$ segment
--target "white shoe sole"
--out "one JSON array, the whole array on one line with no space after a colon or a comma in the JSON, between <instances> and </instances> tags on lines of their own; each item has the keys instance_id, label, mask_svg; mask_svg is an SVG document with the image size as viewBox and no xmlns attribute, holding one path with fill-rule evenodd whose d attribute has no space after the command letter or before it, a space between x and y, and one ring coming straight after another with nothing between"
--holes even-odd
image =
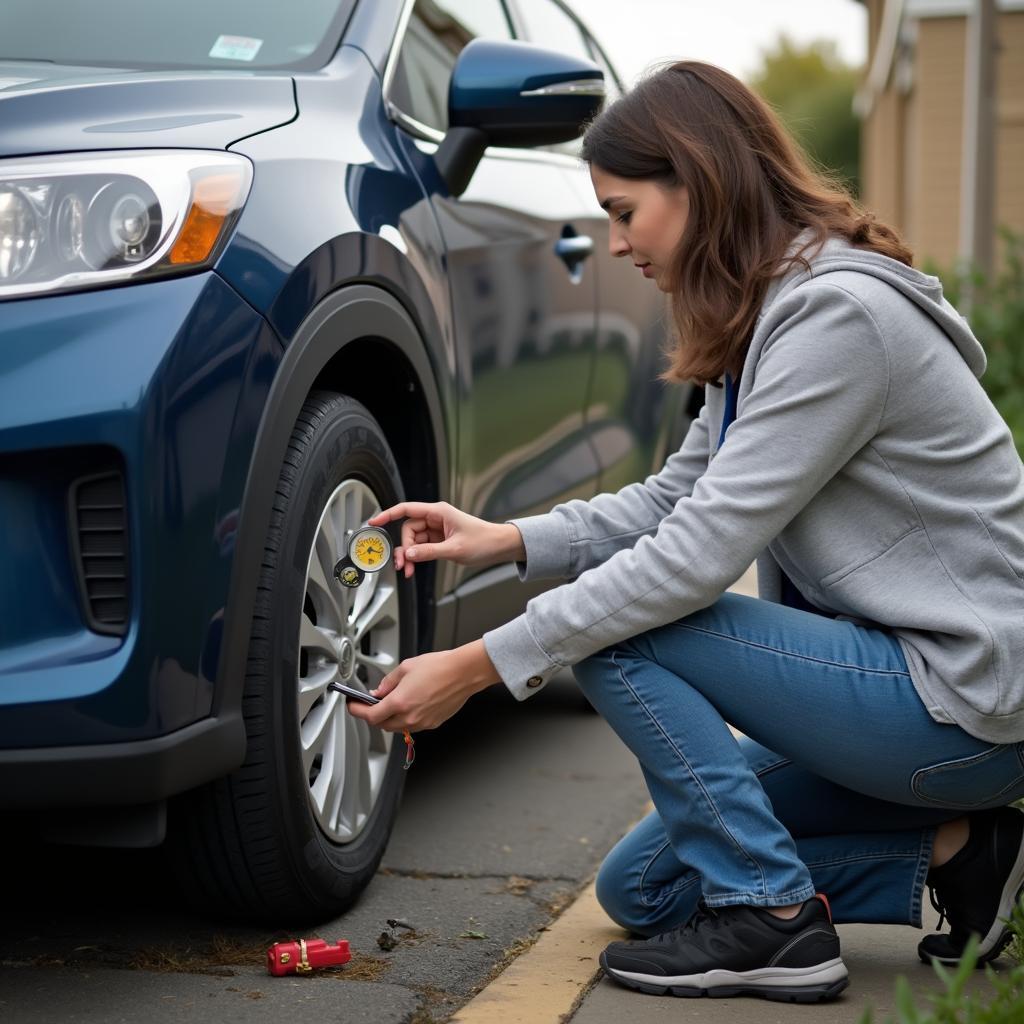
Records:
<instances>
[{"instance_id":1,"label":"white shoe sole","mask_svg":"<svg viewBox=\"0 0 1024 1024\"><path fill-rule=\"evenodd\" d=\"M816 1002L832 999L848 985L848 970L840 957L808 968L765 968L744 972L717 970L691 975L666 976L621 970L607 967L606 957L603 952L599 961L609 977L628 987L655 994L669 994L686 997L722 997L749 995L775 1000L795 1002Z\"/></svg>"}]
</instances>

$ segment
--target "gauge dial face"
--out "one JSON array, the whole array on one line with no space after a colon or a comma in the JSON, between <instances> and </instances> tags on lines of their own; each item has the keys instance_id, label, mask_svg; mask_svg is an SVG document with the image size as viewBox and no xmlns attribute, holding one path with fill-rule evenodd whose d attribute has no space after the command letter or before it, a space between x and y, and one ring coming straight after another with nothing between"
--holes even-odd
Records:
<instances>
[{"instance_id":1,"label":"gauge dial face","mask_svg":"<svg viewBox=\"0 0 1024 1024\"><path fill-rule=\"evenodd\" d=\"M376 528L366 528L356 532L351 538L349 546L349 556L353 564L367 572L375 572L385 567L391 557L391 540L385 532Z\"/></svg>"}]
</instances>

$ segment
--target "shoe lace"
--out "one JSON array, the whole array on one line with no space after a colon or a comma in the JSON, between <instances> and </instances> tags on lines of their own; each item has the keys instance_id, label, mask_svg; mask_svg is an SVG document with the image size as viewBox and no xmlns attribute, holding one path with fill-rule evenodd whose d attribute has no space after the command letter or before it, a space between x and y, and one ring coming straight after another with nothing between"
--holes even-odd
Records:
<instances>
[{"instance_id":1,"label":"shoe lace","mask_svg":"<svg viewBox=\"0 0 1024 1024\"><path fill-rule=\"evenodd\" d=\"M942 899L938 894L935 886L928 886L931 905L939 914L938 929L942 928L944 922L948 920L947 909Z\"/></svg>"},{"instance_id":2,"label":"shoe lace","mask_svg":"<svg viewBox=\"0 0 1024 1024\"><path fill-rule=\"evenodd\" d=\"M717 928L720 924L728 923L728 917L720 916L717 911L700 900L691 916L682 924L658 936L659 941L666 943L675 942L686 935L696 933L698 929L708 923Z\"/></svg>"}]
</instances>

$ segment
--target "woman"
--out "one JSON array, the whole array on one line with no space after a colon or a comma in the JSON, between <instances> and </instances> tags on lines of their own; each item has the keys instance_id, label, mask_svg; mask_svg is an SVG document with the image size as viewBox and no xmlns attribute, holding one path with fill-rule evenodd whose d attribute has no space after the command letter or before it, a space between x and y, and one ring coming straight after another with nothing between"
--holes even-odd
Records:
<instances>
[{"instance_id":1,"label":"woman","mask_svg":"<svg viewBox=\"0 0 1024 1024\"><path fill-rule=\"evenodd\" d=\"M654 73L590 124L582 146L598 199L612 218L610 246L671 296L677 337L667 378L708 384L705 408L660 473L615 493L561 504L547 514L491 525L443 504L402 503L371 520L376 526L405 517L395 565L409 577L416 563L442 557L469 566L516 560L522 580L559 576L573 581L531 600L524 614L463 648L409 659L381 682L382 703L351 712L389 730L432 728L455 712L471 693L500 680L521 700L566 666L639 761L656 809L611 851L598 873L597 895L612 919L646 939L611 943L600 961L622 984L650 992L739 994L804 1001L833 998L848 982L832 921L901 922L919 926L924 883L952 927L919 943L920 957L956 964L972 931L981 935L981 962L996 957L1009 937L1003 922L1024 884L1024 815L1007 805L1024 795L1024 478L1009 432L978 383L985 356L964 321L942 297L939 281L916 271L901 239L809 168L766 105L729 74L705 64L683 61ZM761 600L724 593L757 557Z\"/></svg>"}]
</instances>

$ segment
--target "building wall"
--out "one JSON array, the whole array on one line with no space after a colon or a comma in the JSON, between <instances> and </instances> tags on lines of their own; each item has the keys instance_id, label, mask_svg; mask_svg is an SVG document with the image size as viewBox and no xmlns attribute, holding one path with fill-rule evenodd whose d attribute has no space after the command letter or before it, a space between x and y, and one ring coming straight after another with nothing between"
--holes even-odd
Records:
<instances>
[{"instance_id":1,"label":"building wall","mask_svg":"<svg viewBox=\"0 0 1024 1024\"><path fill-rule=\"evenodd\" d=\"M955 261L958 247L960 210L960 172L963 125L962 113L964 82L964 19L941 17L921 20L918 24L918 35L913 66L913 88L906 101L914 108L907 140L909 172L905 180L906 202L904 228L916 253L947 266Z\"/></svg>"},{"instance_id":2,"label":"building wall","mask_svg":"<svg viewBox=\"0 0 1024 1024\"><path fill-rule=\"evenodd\" d=\"M871 113L862 124L861 141L861 169L862 197L866 206L882 220L904 229L903 191L904 169L903 123L904 101L895 88L890 88L876 98ZM868 67L876 50L884 0L867 0L869 41Z\"/></svg>"},{"instance_id":3,"label":"building wall","mask_svg":"<svg viewBox=\"0 0 1024 1024\"><path fill-rule=\"evenodd\" d=\"M1024 12L1000 15L999 41L1002 48L999 60L997 90L998 124L996 209L998 224L1004 224L1019 234L1024 234Z\"/></svg>"},{"instance_id":4,"label":"building wall","mask_svg":"<svg viewBox=\"0 0 1024 1024\"><path fill-rule=\"evenodd\" d=\"M914 250L918 263L929 260L941 266L951 266L957 258L960 212L960 176L966 18L960 16L929 16L909 20L904 29L905 44L884 92L877 97L862 129L862 165L863 201L867 207L900 229ZM997 86L996 223L1024 234L1024 10L1003 11L997 17ZM869 0L869 65L876 47L883 0Z\"/></svg>"}]
</instances>

